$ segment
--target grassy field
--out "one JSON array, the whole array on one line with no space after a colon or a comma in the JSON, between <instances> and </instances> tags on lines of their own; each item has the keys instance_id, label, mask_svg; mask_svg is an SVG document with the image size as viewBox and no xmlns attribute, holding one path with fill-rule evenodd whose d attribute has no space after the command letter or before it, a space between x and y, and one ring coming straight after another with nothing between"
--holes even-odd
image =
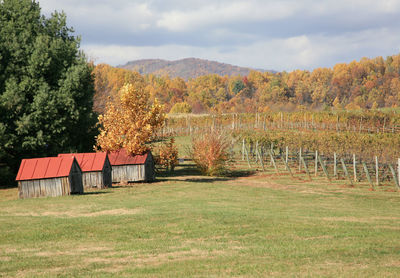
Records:
<instances>
[{"instance_id":1,"label":"grassy field","mask_svg":"<svg viewBox=\"0 0 400 278\"><path fill-rule=\"evenodd\" d=\"M193 170L179 167L175 176L163 178L152 184L137 184L90 192L79 196L18 200L16 188L0 190L0 277L7 277L233 277L260 277L264 276L291 277L398 277L400 273L400 194L394 192L378 191L372 192L363 187L350 188L343 185L343 181L327 182L323 177L311 182L259 172L252 173L242 172L235 178L211 178L200 176Z\"/></svg>"}]
</instances>

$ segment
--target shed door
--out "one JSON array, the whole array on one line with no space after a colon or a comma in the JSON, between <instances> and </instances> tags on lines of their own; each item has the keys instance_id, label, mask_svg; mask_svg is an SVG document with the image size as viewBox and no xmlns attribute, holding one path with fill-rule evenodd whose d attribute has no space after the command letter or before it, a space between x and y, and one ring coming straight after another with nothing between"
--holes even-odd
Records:
<instances>
[{"instance_id":1,"label":"shed door","mask_svg":"<svg viewBox=\"0 0 400 278\"><path fill-rule=\"evenodd\" d=\"M81 174L81 172L75 164L75 162L72 167L71 174L70 173L71 179L70 178L71 183L71 193L83 193L82 172Z\"/></svg>"},{"instance_id":2,"label":"shed door","mask_svg":"<svg viewBox=\"0 0 400 278\"><path fill-rule=\"evenodd\" d=\"M104 167L102 175L103 179L103 186L110 187L111 187L112 183L111 176L111 168L110 164L106 162Z\"/></svg>"}]
</instances>

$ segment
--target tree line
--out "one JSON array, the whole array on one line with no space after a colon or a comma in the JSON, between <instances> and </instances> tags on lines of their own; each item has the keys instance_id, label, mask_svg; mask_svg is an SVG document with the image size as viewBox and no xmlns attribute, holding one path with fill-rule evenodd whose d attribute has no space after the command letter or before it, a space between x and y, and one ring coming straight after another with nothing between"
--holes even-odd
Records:
<instances>
[{"instance_id":1,"label":"tree line","mask_svg":"<svg viewBox=\"0 0 400 278\"><path fill-rule=\"evenodd\" d=\"M73 35L73 29L66 24L66 14L55 12L49 17L42 16L39 4L35 1L25 0L2 0L0 4L0 185L13 183L17 171L22 158L53 156L61 152L72 152L89 150L93 148L94 138L98 132L96 127L97 117L93 111L94 79L93 73L94 65L88 62L83 52L79 50L80 46L80 38Z\"/></svg>"},{"instance_id":2,"label":"tree line","mask_svg":"<svg viewBox=\"0 0 400 278\"><path fill-rule=\"evenodd\" d=\"M141 79L149 93L151 102L157 99L164 105L165 112L175 113L234 112L264 112L281 110L286 111L304 110L309 109L319 110L335 108L352 110L363 109L373 109L387 107L398 107L400 103L400 55L393 55L386 58L379 57L371 59L366 58L348 63L337 64L332 68L318 68L312 71L302 70L275 73L252 71L246 76L222 76L214 74L197 77L186 81L178 77L158 76L151 74L144 75L124 69L115 68L105 64L100 64L94 69L95 75L95 111L102 113L108 96L116 92L128 81Z\"/></svg>"}]
</instances>

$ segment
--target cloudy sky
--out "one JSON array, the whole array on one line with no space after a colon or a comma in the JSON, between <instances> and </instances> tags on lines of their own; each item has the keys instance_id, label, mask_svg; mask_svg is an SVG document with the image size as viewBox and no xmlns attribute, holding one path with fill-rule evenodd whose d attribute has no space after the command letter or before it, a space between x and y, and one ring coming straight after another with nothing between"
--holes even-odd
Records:
<instances>
[{"instance_id":1,"label":"cloudy sky","mask_svg":"<svg viewBox=\"0 0 400 278\"><path fill-rule=\"evenodd\" d=\"M218 61L246 67L290 71L296 69L312 69L318 67L332 67L335 63L348 62L365 57L387 56L400 53L400 0L219 0L68 0L39 0L43 14L48 15L54 10L66 12L68 22L82 38L82 47L91 59L98 63L107 63L113 65L124 64L128 61L139 59L156 58L171 60L192 57Z\"/></svg>"}]
</instances>

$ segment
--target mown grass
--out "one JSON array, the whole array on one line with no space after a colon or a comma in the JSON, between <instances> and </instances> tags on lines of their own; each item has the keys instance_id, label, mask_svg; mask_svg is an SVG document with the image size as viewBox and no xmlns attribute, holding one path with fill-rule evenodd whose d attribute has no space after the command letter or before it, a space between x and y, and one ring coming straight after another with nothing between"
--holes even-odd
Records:
<instances>
[{"instance_id":1,"label":"mown grass","mask_svg":"<svg viewBox=\"0 0 400 278\"><path fill-rule=\"evenodd\" d=\"M0 190L0 277L227 277L264 277L268 276L289 277L398 277L400 272L400 193L381 191L372 192L363 187L349 188L341 181L329 182L322 178L318 178L311 182L306 182L301 178L289 179L287 175L275 175L269 172L246 176L251 173L239 169L243 175L229 178L211 178L198 176L195 171L178 167L178 174L151 184L135 184L66 197L17 200L17 189Z\"/></svg>"},{"instance_id":2,"label":"mown grass","mask_svg":"<svg viewBox=\"0 0 400 278\"><path fill-rule=\"evenodd\" d=\"M180 157L185 158L189 158L190 150L192 142L192 141L191 137L187 136L176 136L175 139L175 143L178 148L178 152Z\"/></svg>"}]
</instances>

